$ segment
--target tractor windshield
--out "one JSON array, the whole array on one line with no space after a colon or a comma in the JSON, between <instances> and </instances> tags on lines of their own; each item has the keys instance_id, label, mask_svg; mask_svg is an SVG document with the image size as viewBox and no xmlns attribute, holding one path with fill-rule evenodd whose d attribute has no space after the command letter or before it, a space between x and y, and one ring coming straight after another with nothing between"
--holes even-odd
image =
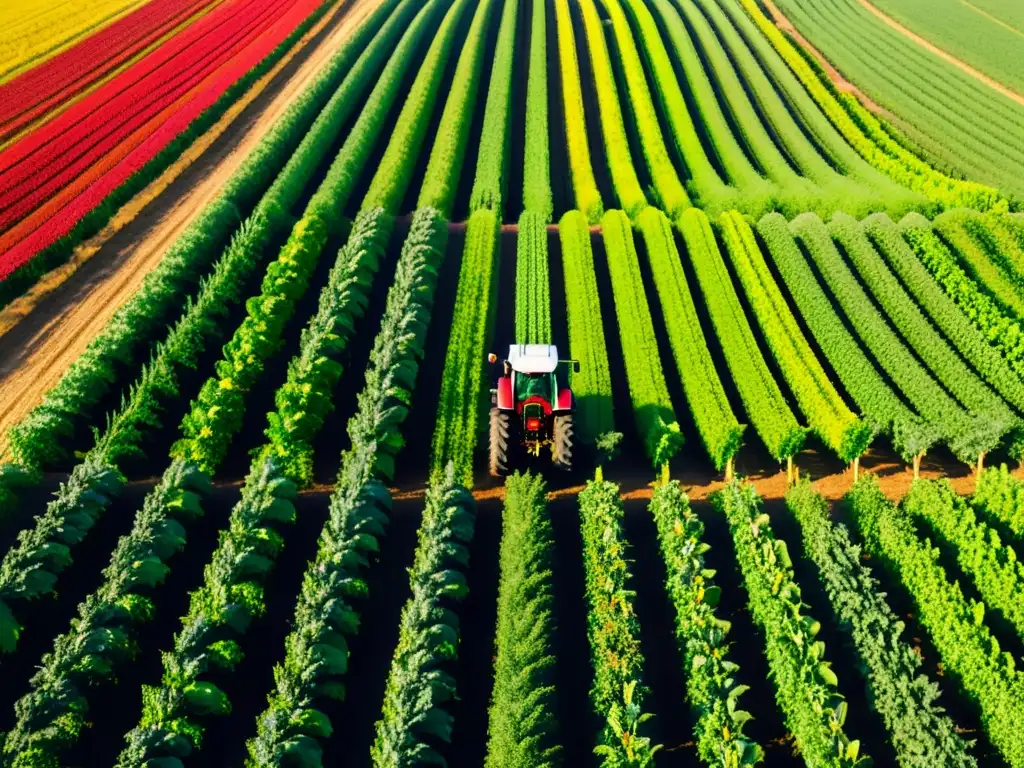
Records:
<instances>
[{"instance_id":1,"label":"tractor windshield","mask_svg":"<svg viewBox=\"0 0 1024 768\"><path fill-rule=\"evenodd\" d=\"M550 403L552 399L552 387L553 375L549 373L530 374L516 373L516 393L518 401L522 402L531 397L540 397Z\"/></svg>"}]
</instances>

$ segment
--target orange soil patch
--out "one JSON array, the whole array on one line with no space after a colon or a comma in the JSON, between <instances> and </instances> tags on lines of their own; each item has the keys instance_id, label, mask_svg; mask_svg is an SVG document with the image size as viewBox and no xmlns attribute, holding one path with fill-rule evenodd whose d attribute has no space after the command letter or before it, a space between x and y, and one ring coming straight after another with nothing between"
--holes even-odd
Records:
<instances>
[{"instance_id":1,"label":"orange soil patch","mask_svg":"<svg viewBox=\"0 0 1024 768\"><path fill-rule=\"evenodd\" d=\"M1006 86L973 67L964 61L950 54L907 28L891 17L886 14L867 0L858 0L859 4L893 29L904 35L918 45L960 69L968 75L990 87L1019 104L1024 105L1024 96Z\"/></svg>"},{"instance_id":2,"label":"orange soil patch","mask_svg":"<svg viewBox=\"0 0 1024 768\"><path fill-rule=\"evenodd\" d=\"M133 295L145 277L159 262L169 246L217 195L224 184L294 100L317 75L339 46L378 4L379 0L356 0L353 4L335 9L310 30L294 48L168 170L119 211L103 231L76 249L70 262L46 277L31 291L0 313L0 458L5 454L5 432L39 403L112 316ZM253 120L242 121L234 119L262 93L283 67L299 55L304 57L298 69ZM183 195L167 189L186 170L199 176ZM67 280L98 253L102 262L86 280ZM308 51L308 42L337 17L344 15L337 27L316 47ZM220 137L228 139L218 152L205 152Z\"/></svg>"}]
</instances>

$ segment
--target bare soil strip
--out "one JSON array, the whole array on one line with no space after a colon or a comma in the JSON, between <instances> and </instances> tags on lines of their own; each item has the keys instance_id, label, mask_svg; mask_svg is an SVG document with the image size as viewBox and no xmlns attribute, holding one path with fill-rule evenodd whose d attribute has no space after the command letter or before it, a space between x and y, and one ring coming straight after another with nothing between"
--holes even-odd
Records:
<instances>
[{"instance_id":1,"label":"bare soil strip","mask_svg":"<svg viewBox=\"0 0 1024 768\"><path fill-rule=\"evenodd\" d=\"M893 29L899 32L920 46L960 69L967 74L1021 105L1024 105L1024 96L976 69L964 61L950 54L904 26L894 19L886 14L867 0L858 0L859 4Z\"/></svg>"},{"instance_id":2,"label":"bare soil strip","mask_svg":"<svg viewBox=\"0 0 1024 768\"><path fill-rule=\"evenodd\" d=\"M355 0L322 19L273 70L263 78L173 166L124 207L100 234L77 248L71 262L0 314L0 458L6 450L4 436L9 428L36 406L117 310L135 293L144 278L159 262L168 247L218 193L224 183L364 18L377 6L379 0ZM234 119L257 98L280 71L295 57L301 57L301 66L252 119ZM338 14L344 15L334 31L312 50L307 44L327 24L338 21ZM76 280L67 279L88 263ZM216 140L218 148L207 153Z\"/></svg>"}]
</instances>

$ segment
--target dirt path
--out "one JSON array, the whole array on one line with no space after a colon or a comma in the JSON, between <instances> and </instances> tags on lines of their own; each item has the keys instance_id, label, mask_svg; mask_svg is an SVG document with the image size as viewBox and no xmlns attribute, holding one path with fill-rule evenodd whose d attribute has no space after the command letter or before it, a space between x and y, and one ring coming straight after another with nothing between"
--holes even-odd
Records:
<instances>
[{"instance_id":1,"label":"dirt path","mask_svg":"<svg viewBox=\"0 0 1024 768\"><path fill-rule=\"evenodd\" d=\"M37 404L117 310L134 294L145 276L158 264L166 249L218 193L224 183L303 89L314 79L339 46L380 0L355 0L322 19L282 61L246 95L247 101L228 112L182 159L125 206L102 232L76 250L71 262L35 290L0 313L0 435L0 458L5 453L5 432ZM293 60L301 62L295 72L278 88L273 78ZM310 41L330 23L335 26L319 44L311 46Z\"/></svg>"},{"instance_id":2,"label":"dirt path","mask_svg":"<svg viewBox=\"0 0 1024 768\"><path fill-rule=\"evenodd\" d=\"M964 61L950 54L907 28L891 17L886 14L867 0L858 0L859 4L893 29L907 37L918 45L960 69L967 74L1021 105L1024 105L1024 96L1006 86L973 67Z\"/></svg>"}]
</instances>

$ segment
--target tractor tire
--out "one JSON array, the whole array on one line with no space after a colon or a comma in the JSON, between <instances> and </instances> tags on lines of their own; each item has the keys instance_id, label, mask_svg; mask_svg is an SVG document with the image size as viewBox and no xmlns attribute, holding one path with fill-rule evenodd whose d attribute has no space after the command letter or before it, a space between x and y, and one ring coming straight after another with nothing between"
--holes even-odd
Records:
<instances>
[{"instance_id":1,"label":"tractor tire","mask_svg":"<svg viewBox=\"0 0 1024 768\"><path fill-rule=\"evenodd\" d=\"M552 437L552 462L554 467L569 472L572 468L572 460L574 436L573 417L572 413L554 417Z\"/></svg>"},{"instance_id":2,"label":"tractor tire","mask_svg":"<svg viewBox=\"0 0 1024 768\"><path fill-rule=\"evenodd\" d=\"M495 477L501 477L509 474L511 434L511 412L501 410L494 406L490 410L489 447L489 473Z\"/></svg>"}]
</instances>

